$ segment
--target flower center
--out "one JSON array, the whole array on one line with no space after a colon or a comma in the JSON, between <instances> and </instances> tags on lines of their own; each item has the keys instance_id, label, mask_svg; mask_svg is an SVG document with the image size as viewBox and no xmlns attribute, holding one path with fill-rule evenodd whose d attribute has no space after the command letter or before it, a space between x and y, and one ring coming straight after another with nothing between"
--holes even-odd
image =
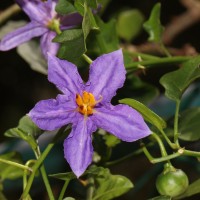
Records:
<instances>
[{"instance_id":1,"label":"flower center","mask_svg":"<svg viewBox=\"0 0 200 200\"><path fill-rule=\"evenodd\" d=\"M52 20L48 22L47 26L50 30L54 31L58 34L62 33L61 32L60 27L60 19L56 18L53 18Z\"/></svg>"},{"instance_id":2,"label":"flower center","mask_svg":"<svg viewBox=\"0 0 200 200\"><path fill-rule=\"evenodd\" d=\"M82 97L78 94L76 94L76 102L78 106L78 110L81 114L85 115L89 115L93 114L93 109L98 102L97 100L96 102L94 95L91 93L84 91L82 95Z\"/></svg>"}]
</instances>

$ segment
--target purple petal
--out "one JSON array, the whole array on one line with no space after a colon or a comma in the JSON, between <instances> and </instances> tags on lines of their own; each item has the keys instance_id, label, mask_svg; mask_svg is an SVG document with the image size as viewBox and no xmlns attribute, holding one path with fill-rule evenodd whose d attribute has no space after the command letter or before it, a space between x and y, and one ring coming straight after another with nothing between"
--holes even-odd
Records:
<instances>
[{"instance_id":1,"label":"purple petal","mask_svg":"<svg viewBox=\"0 0 200 200\"><path fill-rule=\"evenodd\" d=\"M99 127L111 133L120 139L124 141L132 142L145 137L151 134L150 130L144 121L141 115L137 111L126 105L122 105L120 104L116 106L109 105L108 107L95 108L96 111L91 117L97 127Z\"/></svg>"},{"instance_id":2,"label":"purple petal","mask_svg":"<svg viewBox=\"0 0 200 200\"><path fill-rule=\"evenodd\" d=\"M92 122L89 118L84 118L84 116L81 116L79 123L75 125L72 127L72 131L68 137L64 142L64 150L65 158L69 164L72 170L75 174L78 177L83 174L86 169L88 166L92 161L93 149L92 144L91 133L95 131L96 129Z\"/></svg>"},{"instance_id":3,"label":"purple petal","mask_svg":"<svg viewBox=\"0 0 200 200\"><path fill-rule=\"evenodd\" d=\"M77 106L76 106L75 102L70 100L69 98L64 95L58 95L56 99L43 100L37 103L33 109L28 113L28 115L37 126L42 129L51 131L61 127L68 124L76 121L76 114L80 115L79 113L75 111Z\"/></svg>"},{"instance_id":4,"label":"purple petal","mask_svg":"<svg viewBox=\"0 0 200 200\"><path fill-rule=\"evenodd\" d=\"M40 36L41 35L48 31L48 29L35 22L31 22L29 23L23 27L20 28L10 33L9 33L1 40L0 45L0 50L3 51L9 50L16 47L17 46L23 43L28 41L34 37Z\"/></svg>"},{"instance_id":5,"label":"purple petal","mask_svg":"<svg viewBox=\"0 0 200 200\"><path fill-rule=\"evenodd\" d=\"M46 59L47 61L48 57L47 52L51 54L52 55L56 55L58 51L59 47L59 44L54 42L52 42L52 40L56 35L56 33L52 31L48 31L48 32L44 34L41 38L41 39L40 43L42 52Z\"/></svg>"},{"instance_id":6,"label":"purple petal","mask_svg":"<svg viewBox=\"0 0 200 200\"><path fill-rule=\"evenodd\" d=\"M89 79L87 83L88 87L87 91L92 92L96 99L99 99L101 95L103 98L102 102L110 102L111 98L116 95L116 90L121 87L123 86L125 79L125 72L126 74L125 68L123 62L123 57L122 50L118 50L108 54L105 54L97 58L91 65L90 70L90 74Z\"/></svg>"},{"instance_id":7,"label":"purple petal","mask_svg":"<svg viewBox=\"0 0 200 200\"><path fill-rule=\"evenodd\" d=\"M62 91L64 94L68 95L72 95L74 98L75 99L76 94L82 94L83 88L84 87L83 82L77 70L77 68L74 64L69 62L65 60L61 60L54 56L49 54L48 59L48 80L56 85L58 89Z\"/></svg>"},{"instance_id":8,"label":"purple petal","mask_svg":"<svg viewBox=\"0 0 200 200\"><path fill-rule=\"evenodd\" d=\"M49 4L48 6L47 2L43 2L38 0L16 0L16 1L23 10L30 18L32 20L34 20L41 24L46 25L51 18L52 18L51 14L51 10L49 8Z\"/></svg>"}]
</instances>

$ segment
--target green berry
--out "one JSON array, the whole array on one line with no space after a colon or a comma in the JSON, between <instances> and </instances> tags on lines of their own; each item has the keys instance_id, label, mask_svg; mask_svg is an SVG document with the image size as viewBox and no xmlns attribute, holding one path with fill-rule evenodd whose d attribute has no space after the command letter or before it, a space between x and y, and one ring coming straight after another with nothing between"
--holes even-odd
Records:
<instances>
[{"instance_id":1,"label":"green berry","mask_svg":"<svg viewBox=\"0 0 200 200\"><path fill-rule=\"evenodd\" d=\"M158 191L161 195L165 195L173 197L177 196L183 193L187 189L188 185L188 178L186 174L181 170L179 169L175 169L175 167L172 171L168 171L164 170L157 178L156 183L156 187Z\"/></svg>"}]
</instances>

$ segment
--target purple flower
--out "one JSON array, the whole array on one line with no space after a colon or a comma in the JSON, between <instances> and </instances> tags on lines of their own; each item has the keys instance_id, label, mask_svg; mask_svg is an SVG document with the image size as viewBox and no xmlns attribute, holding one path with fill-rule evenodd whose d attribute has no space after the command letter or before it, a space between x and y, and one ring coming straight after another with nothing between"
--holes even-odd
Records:
<instances>
[{"instance_id":1,"label":"purple flower","mask_svg":"<svg viewBox=\"0 0 200 200\"><path fill-rule=\"evenodd\" d=\"M33 109L28 114L33 121L39 128L46 130L54 130L72 122L72 130L69 136L64 140L64 151L65 157L74 173L75 173L78 178L86 169L92 161L93 150L92 143L92 134L97 128L101 128L109 132L124 141L131 142L148 136L151 132L141 116L137 111L126 105L120 105L113 106L110 102L113 96L115 96L117 89L123 86L125 79L125 68L123 62L123 55L121 50L120 50L101 56L92 62L90 67L89 80L85 85L79 74L75 65L67 61L58 59L55 56L49 55L48 62L48 80L56 85L58 89L64 93L59 95L58 95L56 99L43 100L37 103Z\"/></svg>"},{"instance_id":2,"label":"purple flower","mask_svg":"<svg viewBox=\"0 0 200 200\"><path fill-rule=\"evenodd\" d=\"M29 17L31 21L26 25L8 34L1 40L0 45L0 50L5 51L9 50L25 42L26 42L35 37L41 36L40 44L42 52L47 60L47 51L51 53L52 55L56 55L59 47L59 43L53 43L52 40L60 30L60 29L66 29L71 27L76 24L81 22L81 16L77 13L72 14L64 17L60 16L55 12L55 7L58 0L50 0L46 1L36 0L15 0L23 10Z\"/></svg>"}]
</instances>

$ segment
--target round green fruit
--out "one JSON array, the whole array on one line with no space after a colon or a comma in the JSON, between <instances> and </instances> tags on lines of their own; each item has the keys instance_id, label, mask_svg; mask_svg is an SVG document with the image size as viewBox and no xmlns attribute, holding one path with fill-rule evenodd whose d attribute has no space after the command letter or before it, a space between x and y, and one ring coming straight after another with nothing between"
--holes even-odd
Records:
<instances>
[{"instance_id":1,"label":"round green fruit","mask_svg":"<svg viewBox=\"0 0 200 200\"><path fill-rule=\"evenodd\" d=\"M162 172L157 178L156 183L156 187L158 191L161 195L165 195L173 197L177 196L183 193L187 189L188 185L188 178L186 174L181 170L180 169L176 169L172 171Z\"/></svg>"}]
</instances>

